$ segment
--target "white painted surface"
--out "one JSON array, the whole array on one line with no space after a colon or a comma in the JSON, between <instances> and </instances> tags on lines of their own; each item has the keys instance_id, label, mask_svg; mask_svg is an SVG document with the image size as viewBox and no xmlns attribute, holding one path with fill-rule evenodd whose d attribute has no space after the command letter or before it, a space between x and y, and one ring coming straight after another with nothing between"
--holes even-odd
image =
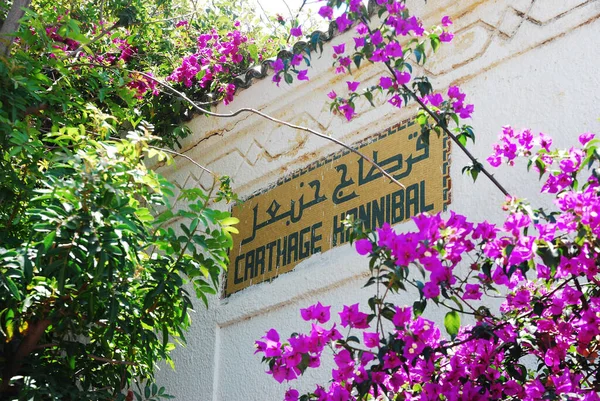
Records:
<instances>
[{"instance_id":1,"label":"white painted surface","mask_svg":"<svg viewBox=\"0 0 600 401\"><path fill-rule=\"evenodd\" d=\"M472 123L477 134L477 144L469 147L482 162L491 152L491 147L503 125L510 124L517 128L530 128L553 136L556 145L566 147L575 144L577 136L584 131L600 132L600 78L597 73L600 57L597 52L600 8L600 1L566 0L468 0L462 1L438 0L426 2L414 1L427 26L449 13L455 20L456 43L447 47L432 58L426 69L436 89L446 88L451 84L460 84L476 107ZM265 367L254 353L253 342L274 326L285 336L310 327L300 319L298 309L320 301L339 311L342 305L366 301L370 292L361 289L367 269L365 261L346 245L308 259L294 270L269 283L256 285L222 300L213 299L207 312L198 301L192 329L187 336L188 346L175 351L176 373L163 366L158 381L180 400L247 401L280 400L286 388L264 373ZM186 154L215 171L233 177L235 190L243 197L274 182L277 178L337 149L326 141L281 127L252 115L227 120L198 117L190 124L196 135L183 143ZM223 113L241 107L254 107L278 118L314 128L350 143L386 128L414 114L414 105L399 111L387 105L373 109L363 104L357 119L350 124L328 112L326 94L332 89L344 94L347 77L334 76L330 71L331 49L327 45L325 51L309 71L311 82L276 88L268 78L239 93L235 103L218 109ZM452 209L477 221L487 219L497 223L503 216L500 205L504 198L483 176L474 184L459 172L468 161L454 146L452 154ZM494 172L511 194L547 204L549 199L538 197L536 179L522 164L512 169L502 168ZM176 166L162 169L161 173L181 187L206 186L208 178L184 160L177 160ZM304 391L313 390L315 383L323 383L329 378L331 365L309 373L293 385ZM358 71L355 79L364 82L378 79L380 67L367 67ZM349 34L333 40L333 44L351 40ZM397 228L403 231L412 228L409 222ZM407 303L412 303L411 296L405 296Z\"/></svg>"}]
</instances>

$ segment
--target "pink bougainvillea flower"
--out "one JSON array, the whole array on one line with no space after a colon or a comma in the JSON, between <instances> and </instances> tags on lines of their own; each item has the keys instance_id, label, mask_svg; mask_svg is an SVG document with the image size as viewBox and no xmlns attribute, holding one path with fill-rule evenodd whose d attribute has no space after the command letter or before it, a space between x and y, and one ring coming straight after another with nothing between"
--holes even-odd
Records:
<instances>
[{"instance_id":1,"label":"pink bougainvillea flower","mask_svg":"<svg viewBox=\"0 0 600 401\"><path fill-rule=\"evenodd\" d=\"M434 298L440 295L440 289L438 285L432 282L429 282L424 285L423 290L423 295L427 298Z\"/></svg>"},{"instance_id":2,"label":"pink bougainvillea flower","mask_svg":"<svg viewBox=\"0 0 600 401\"><path fill-rule=\"evenodd\" d=\"M398 95L397 94L388 100L388 104L389 103L398 108L401 108L402 104L402 98Z\"/></svg>"},{"instance_id":3,"label":"pink bougainvillea flower","mask_svg":"<svg viewBox=\"0 0 600 401\"><path fill-rule=\"evenodd\" d=\"M342 32L348 29L348 28L352 23L352 22L348 17L346 13L343 13L343 14L336 18L336 23L339 31Z\"/></svg>"},{"instance_id":4,"label":"pink bougainvillea flower","mask_svg":"<svg viewBox=\"0 0 600 401\"><path fill-rule=\"evenodd\" d=\"M363 37L354 37L353 39L355 43L355 48L365 47L365 38Z\"/></svg>"},{"instance_id":5,"label":"pink bougainvillea flower","mask_svg":"<svg viewBox=\"0 0 600 401\"><path fill-rule=\"evenodd\" d=\"M594 139L595 135L595 134L588 132L581 134L578 139L582 146L584 146L592 140Z\"/></svg>"},{"instance_id":6,"label":"pink bougainvillea flower","mask_svg":"<svg viewBox=\"0 0 600 401\"><path fill-rule=\"evenodd\" d=\"M396 42L391 42L387 44L385 48L385 52L386 56L395 58L399 58L403 57L403 52L402 48L400 44Z\"/></svg>"},{"instance_id":7,"label":"pink bougainvillea flower","mask_svg":"<svg viewBox=\"0 0 600 401\"><path fill-rule=\"evenodd\" d=\"M459 101L464 101L464 100L466 96L465 94L461 92L460 88L457 86L450 86L447 93L449 97L455 99Z\"/></svg>"},{"instance_id":8,"label":"pink bougainvillea flower","mask_svg":"<svg viewBox=\"0 0 600 401\"><path fill-rule=\"evenodd\" d=\"M452 25L453 22L449 16L444 16L441 21L442 25L442 26L447 27L451 25Z\"/></svg>"},{"instance_id":9,"label":"pink bougainvillea flower","mask_svg":"<svg viewBox=\"0 0 600 401\"><path fill-rule=\"evenodd\" d=\"M323 324L329 321L330 317L330 306L323 306L319 301L317 304L309 306L309 307L304 309L300 309L301 314L302 318L306 321L312 320L316 320L320 323Z\"/></svg>"},{"instance_id":10,"label":"pink bougainvillea flower","mask_svg":"<svg viewBox=\"0 0 600 401\"><path fill-rule=\"evenodd\" d=\"M406 325L407 323L411 321L412 312L412 308L407 306L403 306L405 307L395 307L395 313L392 320L393 324L397 327L402 327Z\"/></svg>"},{"instance_id":11,"label":"pink bougainvillea flower","mask_svg":"<svg viewBox=\"0 0 600 401\"><path fill-rule=\"evenodd\" d=\"M345 51L345 43L341 43L341 44L333 46L334 53L340 55L338 54L343 54Z\"/></svg>"},{"instance_id":12,"label":"pink bougainvillea flower","mask_svg":"<svg viewBox=\"0 0 600 401\"><path fill-rule=\"evenodd\" d=\"M355 242L357 252L361 255L366 255L371 253L373 248L370 240L366 238L362 239L360 239Z\"/></svg>"},{"instance_id":13,"label":"pink bougainvillea flower","mask_svg":"<svg viewBox=\"0 0 600 401\"><path fill-rule=\"evenodd\" d=\"M275 73L276 73L284 69L284 61L278 58L272 63L272 67Z\"/></svg>"},{"instance_id":14,"label":"pink bougainvillea flower","mask_svg":"<svg viewBox=\"0 0 600 401\"><path fill-rule=\"evenodd\" d=\"M358 87L360 83L361 82L351 81L347 81L348 90L352 92L355 92Z\"/></svg>"},{"instance_id":15,"label":"pink bougainvillea flower","mask_svg":"<svg viewBox=\"0 0 600 401\"><path fill-rule=\"evenodd\" d=\"M307 75L307 71L306 69L304 70L300 70L297 75L297 79L300 80L304 80L308 81L309 79L309 77Z\"/></svg>"},{"instance_id":16,"label":"pink bougainvillea flower","mask_svg":"<svg viewBox=\"0 0 600 401\"><path fill-rule=\"evenodd\" d=\"M359 304L357 303L349 306L345 305L344 304L343 311L339 313L341 321L341 324L344 328L349 326L353 328L364 329L369 327L368 321L367 323L368 314L358 311Z\"/></svg>"},{"instance_id":17,"label":"pink bougainvillea flower","mask_svg":"<svg viewBox=\"0 0 600 401\"><path fill-rule=\"evenodd\" d=\"M379 85L382 89L386 90L393 86L393 79L387 76L381 76L380 79Z\"/></svg>"},{"instance_id":18,"label":"pink bougainvillea flower","mask_svg":"<svg viewBox=\"0 0 600 401\"><path fill-rule=\"evenodd\" d=\"M438 36L441 42L451 42L454 37L454 34L449 32L444 32Z\"/></svg>"},{"instance_id":19,"label":"pink bougainvillea flower","mask_svg":"<svg viewBox=\"0 0 600 401\"><path fill-rule=\"evenodd\" d=\"M332 100L337 98L337 96L336 92L332 90L333 91L330 91L327 95L331 100L332 98Z\"/></svg>"},{"instance_id":20,"label":"pink bougainvillea flower","mask_svg":"<svg viewBox=\"0 0 600 401\"><path fill-rule=\"evenodd\" d=\"M339 110L343 113L347 120L350 121L356 113L353 107L346 103L340 106L339 105Z\"/></svg>"},{"instance_id":21,"label":"pink bougainvillea flower","mask_svg":"<svg viewBox=\"0 0 600 401\"><path fill-rule=\"evenodd\" d=\"M540 132L537 138L536 143L542 148L549 152L553 141L551 137L546 135L545 134Z\"/></svg>"},{"instance_id":22,"label":"pink bougainvillea flower","mask_svg":"<svg viewBox=\"0 0 600 401\"><path fill-rule=\"evenodd\" d=\"M333 15L333 10L331 7L327 6L323 6L319 8L318 14L322 17L331 20Z\"/></svg>"},{"instance_id":23,"label":"pink bougainvillea flower","mask_svg":"<svg viewBox=\"0 0 600 401\"><path fill-rule=\"evenodd\" d=\"M285 394L284 401L298 401L299 398L299 394L298 390L291 388L287 390Z\"/></svg>"},{"instance_id":24,"label":"pink bougainvillea flower","mask_svg":"<svg viewBox=\"0 0 600 401\"><path fill-rule=\"evenodd\" d=\"M463 299L472 300L480 300L483 294L481 293L479 284L466 284L465 289L465 291L463 295Z\"/></svg>"},{"instance_id":25,"label":"pink bougainvillea flower","mask_svg":"<svg viewBox=\"0 0 600 401\"><path fill-rule=\"evenodd\" d=\"M363 334L364 345L369 348L373 348L378 346L380 340L379 333L375 332L368 332L364 331Z\"/></svg>"},{"instance_id":26,"label":"pink bougainvillea flower","mask_svg":"<svg viewBox=\"0 0 600 401\"><path fill-rule=\"evenodd\" d=\"M356 27L356 32L360 35L366 35L368 32L368 28L365 24L361 22Z\"/></svg>"},{"instance_id":27,"label":"pink bougainvillea flower","mask_svg":"<svg viewBox=\"0 0 600 401\"><path fill-rule=\"evenodd\" d=\"M290 33L291 36L298 37L302 36L302 30L300 26L296 27L291 28Z\"/></svg>"},{"instance_id":28,"label":"pink bougainvillea flower","mask_svg":"<svg viewBox=\"0 0 600 401\"><path fill-rule=\"evenodd\" d=\"M381 30L376 30L371 36L371 43L376 46L383 42L383 37L380 31Z\"/></svg>"},{"instance_id":29,"label":"pink bougainvillea flower","mask_svg":"<svg viewBox=\"0 0 600 401\"><path fill-rule=\"evenodd\" d=\"M434 94L428 95L427 94L426 99L428 102L430 104L435 107L439 107L443 102L444 100L442 95L438 93Z\"/></svg>"},{"instance_id":30,"label":"pink bougainvillea flower","mask_svg":"<svg viewBox=\"0 0 600 401\"><path fill-rule=\"evenodd\" d=\"M404 85L410 82L411 78L411 76L409 72L404 72L396 71L395 73L396 79L400 85Z\"/></svg>"},{"instance_id":31,"label":"pink bougainvillea flower","mask_svg":"<svg viewBox=\"0 0 600 401\"><path fill-rule=\"evenodd\" d=\"M291 65L294 66L299 66L302 62L303 60L303 56L300 54L294 54L291 60Z\"/></svg>"}]
</instances>

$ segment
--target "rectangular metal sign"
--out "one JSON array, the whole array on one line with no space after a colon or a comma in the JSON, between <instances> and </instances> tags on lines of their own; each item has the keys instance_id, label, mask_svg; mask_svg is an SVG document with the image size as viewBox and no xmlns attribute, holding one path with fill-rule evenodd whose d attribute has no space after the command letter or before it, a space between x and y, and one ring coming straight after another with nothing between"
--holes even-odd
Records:
<instances>
[{"instance_id":1,"label":"rectangular metal sign","mask_svg":"<svg viewBox=\"0 0 600 401\"><path fill-rule=\"evenodd\" d=\"M387 222L394 224L404 221L421 212L435 213L443 210L450 202L449 154L448 141L431 134L429 147L419 135L420 128L413 119L395 125L355 145L364 154L369 156L404 185L404 189L397 186L357 155L347 150L343 150L317 161L281 179L273 186L254 195L234 207L231 214L241 220L237 227L241 233L234 236L234 247L230 253L230 261L225 288L226 296L289 271L302 261L317 253L323 252L348 242L348 236L342 222L349 215L362 220L367 228L376 228Z\"/></svg>"}]
</instances>

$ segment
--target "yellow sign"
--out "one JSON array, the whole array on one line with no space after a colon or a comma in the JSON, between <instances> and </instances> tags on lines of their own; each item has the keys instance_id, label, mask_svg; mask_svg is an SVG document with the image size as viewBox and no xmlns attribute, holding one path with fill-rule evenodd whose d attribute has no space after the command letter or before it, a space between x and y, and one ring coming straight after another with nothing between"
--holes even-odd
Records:
<instances>
[{"instance_id":1,"label":"yellow sign","mask_svg":"<svg viewBox=\"0 0 600 401\"><path fill-rule=\"evenodd\" d=\"M276 277L293 269L297 264L313 255L348 242L348 234L342 222L348 215L361 220L367 228L375 229L387 222L394 224L404 221L421 212L433 213L444 210L450 202L449 152L447 140L431 134L429 147L420 137L420 128L412 119L396 125L355 145L364 154L369 156L406 187L400 188L385 177L376 169L355 154L344 149L280 179L274 186L252 196L233 208L232 214L241 220L237 227L240 233L234 237L234 247L231 252L225 291L226 296L250 286Z\"/></svg>"}]
</instances>

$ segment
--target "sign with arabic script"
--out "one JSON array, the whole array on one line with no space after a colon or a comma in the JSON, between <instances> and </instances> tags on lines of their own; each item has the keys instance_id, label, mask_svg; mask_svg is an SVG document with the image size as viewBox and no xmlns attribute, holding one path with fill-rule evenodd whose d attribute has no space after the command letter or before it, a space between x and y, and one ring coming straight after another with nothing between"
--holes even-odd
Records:
<instances>
[{"instance_id":1,"label":"sign with arabic script","mask_svg":"<svg viewBox=\"0 0 600 401\"><path fill-rule=\"evenodd\" d=\"M393 126L355 145L362 153L371 157L390 174L406 187L401 188L383 176L381 172L350 151L343 150L317 161L281 179L271 187L252 196L233 208L232 214L241 220L237 227L240 233L234 237L234 246L231 254L225 289L226 296L250 286L276 277L291 270L299 263L313 255L349 242L348 234L342 222L349 216L362 220L367 228L376 228L387 222L393 224L402 222L421 212L435 213L444 210L450 201L449 155L448 142L434 134L430 136L430 144L426 144L420 135L420 128L412 119Z\"/></svg>"}]
</instances>

